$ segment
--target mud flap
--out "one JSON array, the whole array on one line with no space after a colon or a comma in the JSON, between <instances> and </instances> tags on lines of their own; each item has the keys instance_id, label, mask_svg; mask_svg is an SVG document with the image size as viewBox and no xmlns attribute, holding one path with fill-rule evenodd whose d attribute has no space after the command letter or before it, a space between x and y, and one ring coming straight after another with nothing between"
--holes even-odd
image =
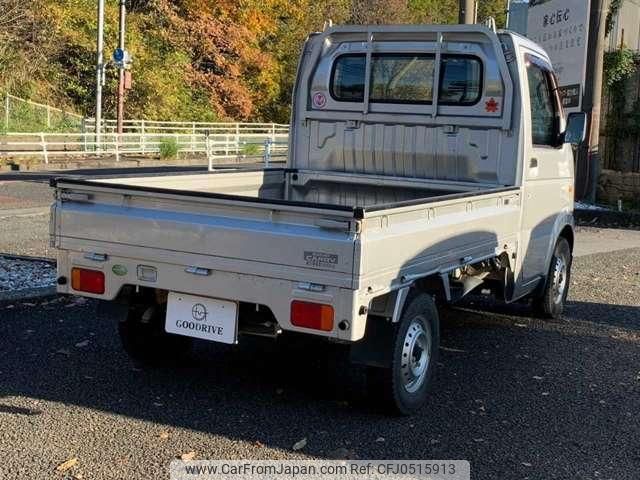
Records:
<instances>
[{"instance_id":1,"label":"mud flap","mask_svg":"<svg viewBox=\"0 0 640 480\"><path fill-rule=\"evenodd\" d=\"M364 339L352 344L350 351L350 359L351 363L355 364L385 368L391 365L393 349L392 341L393 337L393 330L398 326L387 319L383 317L369 316L366 326Z\"/></svg>"}]
</instances>

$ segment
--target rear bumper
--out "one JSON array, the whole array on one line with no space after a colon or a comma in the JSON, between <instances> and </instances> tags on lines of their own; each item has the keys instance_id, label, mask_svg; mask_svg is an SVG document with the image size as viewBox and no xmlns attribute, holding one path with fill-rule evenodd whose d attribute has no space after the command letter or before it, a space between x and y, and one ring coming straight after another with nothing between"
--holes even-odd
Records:
<instances>
[{"instance_id":1,"label":"rear bumper","mask_svg":"<svg viewBox=\"0 0 640 480\"><path fill-rule=\"evenodd\" d=\"M272 311L281 329L327 337L348 341L357 341L363 337L366 323L366 314L360 315L361 305L367 305L369 301L362 298L357 290L326 285L322 286L322 291L310 291L306 282L224 271L213 270L207 275L199 275L187 272L189 265L141 260L118 256L106 255L104 259L94 260L85 257L84 253L79 251L59 250L58 257L58 277L65 277L69 280L64 285L58 285L58 293L78 295L110 301L115 300L124 286L131 285L202 296L265 305ZM332 305L335 313L333 329L327 332L296 327L289 321L292 300L301 300ZM101 295L75 291L70 284L71 270L74 266L103 271L105 275L105 293ZM138 278L138 269L140 265L156 268L157 276L156 281L143 281ZM339 328L339 323L346 321L346 329Z\"/></svg>"}]
</instances>

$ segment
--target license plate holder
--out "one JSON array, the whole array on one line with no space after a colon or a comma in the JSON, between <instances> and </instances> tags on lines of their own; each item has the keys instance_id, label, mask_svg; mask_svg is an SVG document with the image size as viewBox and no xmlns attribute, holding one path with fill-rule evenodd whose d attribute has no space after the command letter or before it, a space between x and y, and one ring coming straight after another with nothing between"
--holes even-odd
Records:
<instances>
[{"instance_id":1,"label":"license plate holder","mask_svg":"<svg viewBox=\"0 0 640 480\"><path fill-rule=\"evenodd\" d=\"M238 306L237 302L206 297L170 292L168 296L165 324L165 331L169 333L218 342L228 344L237 344Z\"/></svg>"}]
</instances>

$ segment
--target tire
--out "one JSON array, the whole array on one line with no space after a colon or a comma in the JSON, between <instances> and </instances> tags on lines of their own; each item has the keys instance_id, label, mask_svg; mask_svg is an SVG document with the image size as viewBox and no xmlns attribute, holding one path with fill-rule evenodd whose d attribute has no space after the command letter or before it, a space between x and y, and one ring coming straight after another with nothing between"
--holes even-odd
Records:
<instances>
[{"instance_id":1,"label":"tire","mask_svg":"<svg viewBox=\"0 0 640 480\"><path fill-rule=\"evenodd\" d=\"M409 415L415 413L424 405L437 362L439 345L439 317L433 297L424 293L417 293L408 299L399 322L394 327L389 347L393 349L389 368L369 367L367 373L367 389L370 398L380 399L383 407L387 412L398 415Z\"/></svg>"},{"instance_id":2,"label":"tire","mask_svg":"<svg viewBox=\"0 0 640 480\"><path fill-rule=\"evenodd\" d=\"M569 289L571 272L572 258L571 248L566 238L560 237L557 242L552 256L548 273L542 294L534 298L533 303L534 311L538 313L541 317L551 319L560 319L563 313L565 304Z\"/></svg>"},{"instance_id":3,"label":"tire","mask_svg":"<svg viewBox=\"0 0 640 480\"><path fill-rule=\"evenodd\" d=\"M164 322L166 315L166 304L143 307L133 307L129 309L127 318L118 324L118 331L123 348L132 359L142 364L150 366L166 365L173 362L186 360L193 344L192 338L167 333L164 329Z\"/></svg>"}]
</instances>

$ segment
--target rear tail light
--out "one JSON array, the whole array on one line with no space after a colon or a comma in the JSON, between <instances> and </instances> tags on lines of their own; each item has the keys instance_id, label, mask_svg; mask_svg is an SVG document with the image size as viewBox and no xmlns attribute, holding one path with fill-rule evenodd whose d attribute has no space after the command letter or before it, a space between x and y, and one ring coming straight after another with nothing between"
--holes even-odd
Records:
<instances>
[{"instance_id":1,"label":"rear tail light","mask_svg":"<svg viewBox=\"0 0 640 480\"><path fill-rule=\"evenodd\" d=\"M329 331L333 330L334 314L334 308L330 305L326 305L296 300L291 303L291 323L296 326L318 330Z\"/></svg>"},{"instance_id":2,"label":"rear tail light","mask_svg":"<svg viewBox=\"0 0 640 480\"><path fill-rule=\"evenodd\" d=\"M72 281L72 288L77 291L79 291L96 294L104 294L105 290L105 274L101 271L78 268L73 268L71 273Z\"/></svg>"}]
</instances>

